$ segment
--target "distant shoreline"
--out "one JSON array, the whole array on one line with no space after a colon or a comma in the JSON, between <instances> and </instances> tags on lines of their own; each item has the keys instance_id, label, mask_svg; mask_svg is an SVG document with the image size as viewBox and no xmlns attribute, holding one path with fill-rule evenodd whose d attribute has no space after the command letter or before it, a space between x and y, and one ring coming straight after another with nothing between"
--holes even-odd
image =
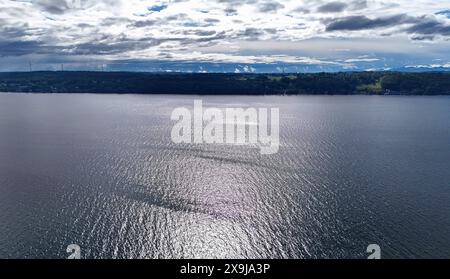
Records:
<instances>
[{"instance_id":1,"label":"distant shoreline","mask_svg":"<svg viewBox=\"0 0 450 279\"><path fill-rule=\"evenodd\" d=\"M51 93L108 94L197 95L408 95L427 96L450 95L450 72L432 72L414 73L392 72L347 72L333 73L275 74L191 73L156 73L134 72L4 72L0 73L0 93L39 93L44 94Z\"/></svg>"}]
</instances>

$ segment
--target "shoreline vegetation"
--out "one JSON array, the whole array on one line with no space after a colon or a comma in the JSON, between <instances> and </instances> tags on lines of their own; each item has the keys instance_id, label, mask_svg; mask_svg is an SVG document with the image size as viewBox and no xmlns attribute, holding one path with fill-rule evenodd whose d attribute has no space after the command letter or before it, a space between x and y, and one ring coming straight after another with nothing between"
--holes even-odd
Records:
<instances>
[{"instance_id":1,"label":"shoreline vegetation","mask_svg":"<svg viewBox=\"0 0 450 279\"><path fill-rule=\"evenodd\" d=\"M62 71L60 72L20 72L0 73L0 92L21 93L101 93L124 94L164 94L199 95L450 95L450 72L431 72L415 73L393 72L362 72L279 74L256 74L212 73L208 74L194 73L155 73L133 72L88 72Z\"/></svg>"}]
</instances>

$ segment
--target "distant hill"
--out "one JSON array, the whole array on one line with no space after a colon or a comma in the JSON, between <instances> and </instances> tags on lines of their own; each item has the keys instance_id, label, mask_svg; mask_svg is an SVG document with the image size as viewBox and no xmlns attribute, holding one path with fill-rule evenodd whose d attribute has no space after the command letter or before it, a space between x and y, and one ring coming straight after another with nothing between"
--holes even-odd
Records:
<instances>
[{"instance_id":1,"label":"distant hill","mask_svg":"<svg viewBox=\"0 0 450 279\"><path fill-rule=\"evenodd\" d=\"M427 72L415 73L393 72L353 72L331 73L297 74L199 74L181 73L147 73L125 72L16 72L14 73L0 73L0 92L60 93L83 93L156 94L196 94L269 95L326 94L346 95L359 94L384 95L388 94L409 95L450 95L450 72Z\"/></svg>"},{"instance_id":2,"label":"distant hill","mask_svg":"<svg viewBox=\"0 0 450 279\"><path fill-rule=\"evenodd\" d=\"M414 73L433 72L450 72L450 68L449 67L437 66L429 66L425 65L423 66L418 66L404 67L396 69L395 71L402 72L410 73L414 72Z\"/></svg>"}]
</instances>

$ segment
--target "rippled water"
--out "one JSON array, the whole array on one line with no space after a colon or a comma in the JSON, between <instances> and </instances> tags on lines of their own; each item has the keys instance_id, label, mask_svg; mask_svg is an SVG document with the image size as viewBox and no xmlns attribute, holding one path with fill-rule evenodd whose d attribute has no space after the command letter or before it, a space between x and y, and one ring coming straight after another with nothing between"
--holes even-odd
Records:
<instances>
[{"instance_id":1,"label":"rippled water","mask_svg":"<svg viewBox=\"0 0 450 279\"><path fill-rule=\"evenodd\" d=\"M192 107L195 97L184 96L54 95L0 94L0 258L66 258L66 246L73 243L80 245L84 258L365 258L367 245L374 243L380 245L383 258L450 258L450 97L370 97L356 96L242 97L230 96L202 97L205 106L229 106L280 107L281 152L269 156L261 155L258 149L243 146L207 145L175 145L170 138L171 125L170 114L175 107L184 106Z\"/></svg>"}]
</instances>

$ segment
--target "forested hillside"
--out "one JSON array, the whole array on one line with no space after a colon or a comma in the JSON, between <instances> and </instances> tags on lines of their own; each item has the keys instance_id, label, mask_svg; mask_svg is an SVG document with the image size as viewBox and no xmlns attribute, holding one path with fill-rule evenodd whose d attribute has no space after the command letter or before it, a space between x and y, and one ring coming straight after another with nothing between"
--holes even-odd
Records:
<instances>
[{"instance_id":1,"label":"forested hillside","mask_svg":"<svg viewBox=\"0 0 450 279\"><path fill-rule=\"evenodd\" d=\"M360 94L377 94L384 95L388 94L415 95L450 95L450 73L438 72L432 73L369 72L301 74L202 74L174 73L145 73L123 72L33 72L23 73L0 73L0 92L27 92L50 93L121 93L150 94L234 94L261 95L270 94L274 95L295 94L337 94L341 95Z\"/></svg>"}]
</instances>

